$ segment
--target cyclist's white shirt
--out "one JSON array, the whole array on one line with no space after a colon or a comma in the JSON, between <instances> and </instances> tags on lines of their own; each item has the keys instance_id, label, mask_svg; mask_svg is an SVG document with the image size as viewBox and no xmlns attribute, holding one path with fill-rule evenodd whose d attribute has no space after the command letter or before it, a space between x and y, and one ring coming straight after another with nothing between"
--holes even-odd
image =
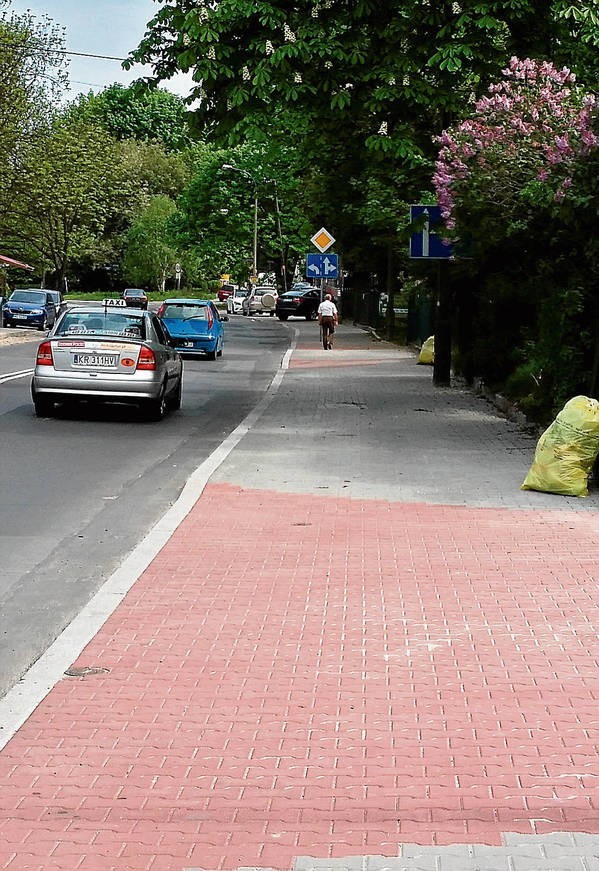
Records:
<instances>
[{"instance_id":1,"label":"cyclist's white shirt","mask_svg":"<svg viewBox=\"0 0 599 871\"><path fill-rule=\"evenodd\" d=\"M335 305L332 301L328 300L324 300L320 304L318 310L318 315L323 316L335 317L337 314L337 309Z\"/></svg>"}]
</instances>

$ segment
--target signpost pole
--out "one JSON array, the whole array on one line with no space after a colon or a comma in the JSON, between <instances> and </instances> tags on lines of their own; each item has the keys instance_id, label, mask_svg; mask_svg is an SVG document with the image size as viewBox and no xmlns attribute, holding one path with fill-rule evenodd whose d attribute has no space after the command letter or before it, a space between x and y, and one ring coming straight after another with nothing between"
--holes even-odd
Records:
<instances>
[{"instance_id":1,"label":"signpost pole","mask_svg":"<svg viewBox=\"0 0 599 871\"><path fill-rule=\"evenodd\" d=\"M441 208L437 205L418 204L410 206L410 222L423 221L411 236L409 257L416 259L437 261L437 285L435 297L434 322L435 351L433 373L433 383L439 386L449 386L451 375L451 297L448 266L449 261L453 255L452 249L437 232L436 227L442 224Z\"/></svg>"},{"instance_id":2,"label":"signpost pole","mask_svg":"<svg viewBox=\"0 0 599 871\"><path fill-rule=\"evenodd\" d=\"M451 380L451 306L448 267L448 261L439 260L437 264L437 294L435 312L435 325L434 329L435 341L435 349L433 369L433 383L437 386L445 387L450 386Z\"/></svg>"}]
</instances>

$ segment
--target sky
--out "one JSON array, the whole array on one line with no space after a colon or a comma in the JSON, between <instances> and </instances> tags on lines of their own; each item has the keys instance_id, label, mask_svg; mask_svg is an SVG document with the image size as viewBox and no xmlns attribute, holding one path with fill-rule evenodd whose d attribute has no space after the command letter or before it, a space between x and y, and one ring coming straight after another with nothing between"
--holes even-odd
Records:
<instances>
[{"instance_id":1,"label":"sky","mask_svg":"<svg viewBox=\"0 0 599 871\"><path fill-rule=\"evenodd\" d=\"M12 0L9 9L18 14L29 10L37 17L47 16L66 28L66 49L70 51L125 58L131 50L137 47L145 32L147 23L160 8L160 4L151 0ZM68 96L71 100L79 93L96 92L115 82L125 85L149 72L138 64L127 72L122 69L119 61L69 56L69 73L71 88ZM189 89L189 79L185 76L180 76L161 86L182 96L187 96Z\"/></svg>"}]
</instances>

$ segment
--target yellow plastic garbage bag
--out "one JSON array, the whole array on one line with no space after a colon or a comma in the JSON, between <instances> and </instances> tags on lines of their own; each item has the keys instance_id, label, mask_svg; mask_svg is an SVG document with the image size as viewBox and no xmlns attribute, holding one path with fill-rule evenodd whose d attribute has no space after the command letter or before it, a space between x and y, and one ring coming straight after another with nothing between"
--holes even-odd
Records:
<instances>
[{"instance_id":1,"label":"yellow plastic garbage bag","mask_svg":"<svg viewBox=\"0 0 599 871\"><path fill-rule=\"evenodd\" d=\"M522 490L534 490L570 496L588 496L588 479L599 451L599 401L585 396L577 396L569 400L553 422L541 436L537 445L532 465L521 487Z\"/></svg>"},{"instance_id":2,"label":"yellow plastic garbage bag","mask_svg":"<svg viewBox=\"0 0 599 871\"><path fill-rule=\"evenodd\" d=\"M418 363L430 365L434 364L434 336L430 336L423 344L419 356Z\"/></svg>"}]
</instances>

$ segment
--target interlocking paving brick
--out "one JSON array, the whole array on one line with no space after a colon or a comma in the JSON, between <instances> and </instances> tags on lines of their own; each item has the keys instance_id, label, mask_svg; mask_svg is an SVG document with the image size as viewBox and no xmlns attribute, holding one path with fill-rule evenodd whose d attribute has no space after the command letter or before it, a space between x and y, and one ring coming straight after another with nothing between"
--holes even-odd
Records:
<instances>
[{"instance_id":1,"label":"interlocking paving brick","mask_svg":"<svg viewBox=\"0 0 599 871\"><path fill-rule=\"evenodd\" d=\"M109 674L64 679L0 755L2 834L10 853L42 817L46 833L36 841L59 857L117 850L133 867L168 843L182 866L188 850L203 856L201 868L235 868L244 859L284 868L319 844L319 854L340 863L349 855L412 858L435 868L493 866L499 853L470 853L472 839L499 847L503 832L566 831L544 847L560 865L584 849L566 830L599 833L599 821L589 800L598 793L592 773L597 731L581 712L580 699L592 710L599 675L580 677L569 664L582 645L590 651L599 608L577 559L595 542L588 514L573 515L566 530L560 513L514 511L351 500L338 518L334 498L295 495L291 514L288 494L249 491L220 484L207 487L204 497L80 658L110 668ZM236 531L259 512L272 534L266 547L249 539L240 565ZM215 513L228 518L232 535L216 552L201 533ZM45 755L35 752L44 720L60 716L65 726ZM539 551L537 583L516 565L514 555ZM285 535L290 519L306 522L301 540L289 548ZM523 868L539 861L538 852L513 843ZM364 560L373 534L385 522L375 563ZM182 577L177 570L182 553L185 565L202 567ZM434 845L456 845L438 856ZM589 841L588 857L594 858L595 841Z\"/></svg>"},{"instance_id":2,"label":"interlocking paving brick","mask_svg":"<svg viewBox=\"0 0 599 871\"><path fill-rule=\"evenodd\" d=\"M561 868L591 871L599 855L597 748L599 744L596 549L599 513L589 504L517 492L518 466L531 444L466 393L434 391L407 355L386 352L366 367L359 347L324 370L308 349L293 371L259 425L212 480L199 502L73 666L108 669L62 680L0 754L0 868L109 869L267 869L307 871L447 871L556 871ZM308 428L319 447L323 409L331 432L309 469L266 461L271 454L296 462L295 440ZM433 433L424 408L439 412ZM215 518L226 518L226 533L215 532ZM398 436L411 444L398 456ZM291 422L283 437L277 420Z\"/></svg>"}]
</instances>

